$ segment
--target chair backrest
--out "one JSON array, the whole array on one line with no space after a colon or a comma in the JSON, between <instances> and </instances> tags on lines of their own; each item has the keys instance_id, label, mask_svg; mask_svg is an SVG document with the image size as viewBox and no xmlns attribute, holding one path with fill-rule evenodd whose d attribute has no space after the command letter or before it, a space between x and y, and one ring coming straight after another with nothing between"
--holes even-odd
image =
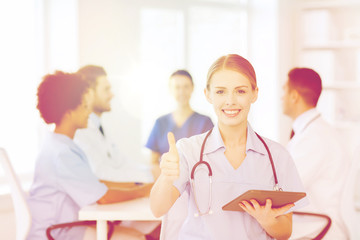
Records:
<instances>
[{"instance_id":1,"label":"chair backrest","mask_svg":"<svg viewBox=\"0 0 360 240\"><path fill-rule=\"evenodd\" d=\"M0 163L4 171L6 177L11 187L11 194L15 213L16 227L16 240L22 240L26 239L30 229L31 223L31 215L26 199L25 195L16 174L15 173L7 154L4 148L0 148Z\"/></svg>"}]
</instances>

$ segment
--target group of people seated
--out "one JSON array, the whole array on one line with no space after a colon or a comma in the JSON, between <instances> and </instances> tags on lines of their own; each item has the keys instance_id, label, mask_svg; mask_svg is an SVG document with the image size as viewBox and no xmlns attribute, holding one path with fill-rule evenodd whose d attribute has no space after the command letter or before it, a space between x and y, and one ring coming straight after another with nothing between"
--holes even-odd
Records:
<instances>
[{"instance_id":1,"label":"group of people seated","mask_svg":"<svg viewBox=\"0 0 360 240\"><path fill-rule=\"evenodd\" d=\"M46 229L53 224L76 221L78 212L84 206L96 203L105 204L124 201L142 197L149 197L154 216L166 216L168 223L165 227L159 222L146 222L128 221L116 223L112 239L160 239L160 229L172 232L162 236L166 239L284 239L316 235L324 227L316 224L307 229L300 227L305 220L292 214L298 209L306 212L322 214L331 218L331 226L327 231L325 239L348 239L348 233L340 213L340 195L349 170L349 164L335 129L323 119L316 106L322 90L321 78L314 70L307 68L295 68L290 71L283 87L283 113L293 119L293 130L287 147L258 135L247 120L251 105L257 101L258 89L255 71L248 60L236 54L229 54L219 58L210 66L204 91L206 99L213 107L217 117L215 125L209 117L194 111L189 102L194 89L194 81L187 70L177 70L170 76L169 85L177 104L174 111L157 119L145 146L151 150L150 165L141 164L123 155L120 148L111 139L101 119L102 114L110 111L113 95L110 82L103 67L92 65L83 66L75 73L65 73L60 71L44 76L37 90L37 108L46 124L55 124L55 129L46 136L36 162L33 181L29 194L28 201L32 216L32 225L28 239L46 239ZM274 183L272 168L264 146L268 147L272 154L280 187L285 191L306 192L307 196L300 201L278 208L272 208L269 200L264 206L253 200L239 203L244 212L228 212L221 209L224 204L246 190L255 189L272 190ZM57 229L53 233L54 239L95 239L95 227L79 227ZM209 187L209 175L212 182Z\"/></svg>"}]
</instances>

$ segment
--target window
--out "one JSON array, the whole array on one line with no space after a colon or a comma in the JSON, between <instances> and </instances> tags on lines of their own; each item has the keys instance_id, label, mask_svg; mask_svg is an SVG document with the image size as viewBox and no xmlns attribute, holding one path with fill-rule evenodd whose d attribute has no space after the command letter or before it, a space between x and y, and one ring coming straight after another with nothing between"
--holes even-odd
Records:
<instances>
[{"instance_id":1,"label":"window","mask_svg":"<svg viewBox=\"0 0 360 240\"><path fill-rule=\"evenodd\" d=\"M207 103L203 94L203 89L206 84L206 76L209 67L216 58L229 53L237 53L247 57L247 14L244 6L238 3L234 9L233 4L229 5L223 3L213 4L206 4L206 2L186 1L187 2L169 7L143 7L140 12L141 19L140 36L140 68L142 73L138 78L147 79L142 82L145 90L143 94L143 120L142 143L146 141L156 118L173 110L174 104L168 90L168 80L171 73L176 70L182 68L188 69L194 78L195 90L192 97L192 107L197 111L215 118L211 106ZM155 90L158 97L153 98Z\"/></svg>"},{"instance_id":2,"label":"window","mask_svg":"<svg viewBox=\"0 0 360 240\"><path fill-rule=\"evenodd\" d=\"M0 103L2 112L0 130L0 146L6 149L13 166L20 179L27 189L32 180L32 173L41 140L43 125L36 107L37 102L36 97L37 87L43 75L56 69L67 71L77 70L77 40L76 9L76 0L69 0L57 2L53 1L30 0L19 0L0 4L0 25L3 32L0 47L0 64L4 67L1 74ZM0 194L10 191L6 186L2 168L0 168Z\"/></svg>"}]
</instances>

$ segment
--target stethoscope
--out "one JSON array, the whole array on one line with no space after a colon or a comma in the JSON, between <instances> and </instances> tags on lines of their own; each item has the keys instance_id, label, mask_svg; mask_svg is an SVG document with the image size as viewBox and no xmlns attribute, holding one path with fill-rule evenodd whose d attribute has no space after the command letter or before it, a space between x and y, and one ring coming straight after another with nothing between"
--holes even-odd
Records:
<instances>
[{"instance_id":1,"label":"stethoscope","mask_svg":"<svg viewBox=\"0 0 360 240\"><path fill-rule=\"evenodd\" d=\"M205 137L201 147L200 157L200 161L195 164L192 169L191 174L191 179L192 191L194 196L195 202L198 212L193 215L196 217L214 213L211 209L212 197L212 171L211 167L209 163L203 160L203 155L205 144L207 140L213 129L211 129L207 134ZM201 212L198 204L196 195L195 186L195 182L194 180L196 168L202 164L206 166L208 170L209 182L209 201L207 210L205 212ZM268 147L262 137L255 132L256 136L258 137L265 147L269 157L269 159L271 163L274 179L275 184L274 185L273 190L278 191L282 191L282 190L279 186L276 172L272 156Z\"/></svg>"}]
</instances>

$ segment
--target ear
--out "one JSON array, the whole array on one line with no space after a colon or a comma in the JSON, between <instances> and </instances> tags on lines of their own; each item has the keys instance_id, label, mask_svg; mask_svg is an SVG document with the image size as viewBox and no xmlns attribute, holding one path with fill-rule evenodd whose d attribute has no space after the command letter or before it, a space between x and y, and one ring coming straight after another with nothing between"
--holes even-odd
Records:
<instances>
[{"instance_id":1,"label":"ear","mask_svg":"<svg viewBox=\"0 0 360 240\"><path fill-rule=\"evenodd\" d=\"M253 90L253 97L251 101L251 103L255 103L258 97L258 92L259 90L257 86L256 89Z\"/></svg>"},{"instance_id":2,"label":"ear","mask_svg":"<svg viewBox=\"0 0 360 240\"><path fill-rule=\"evenodd\" d=\"M212 104L212 100L210 95L210 91L206 88L204 88L204 94L207 100L210 104Z\"/></svg>"},{"instance_id":3,"label":"ear","mask_svg":"<svg viewBox=\"0 0 360 240\"><path fill-rule=\"evenodd\" d=\"M300 97L300 94L295 89L291 89L293 90L290 90L290 98L291 102L295 103L296 102L297 102Z\"/></svg>"}]
</instances>

